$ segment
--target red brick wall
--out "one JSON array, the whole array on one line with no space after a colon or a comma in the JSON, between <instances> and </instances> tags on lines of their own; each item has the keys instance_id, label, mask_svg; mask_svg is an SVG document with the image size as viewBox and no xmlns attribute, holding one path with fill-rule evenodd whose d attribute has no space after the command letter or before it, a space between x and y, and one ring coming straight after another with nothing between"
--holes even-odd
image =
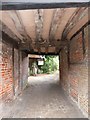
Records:
<instances>
[{"instance_id":1,"label":"red brick wall","mask_svg":"<svg viewBox=\"0 0 90 120\"><path fill-rule=\"evenodd\" d=\"M74 64L77 63L81 62L83 59L83 53L82 40L82 32L81 32L73 38L70 42L70 61L71 65L73 62Z\"/></svg>"},{"instance_id":2,"label":"red brick wall","mask_svg":"<svg viewBox=\"0 0 90 120\"><path fill-rule=\"evenodd\" d=\"M28 57L26 53L19 51L20 50L15 47L14 46L14 50L13 47L12 43L10 43L3 41L2 46L2 54L0 54L0 100L2 97L3 102L4 101L8 99L9 100L14 98L14 96L17 96L20 91L23 90L23 89L25 86L27 82L28 78Z\"/></svg>"},{"instance_id":3,"label":"red brick wall","mask_svg":"<svg viewBox=\"0 0 90 120\"><path fill-rule=\"evenodd\" d=\"M2 54L1 58L2 60L0 64L1 72L0 70L1 75L0 73L0 78L2 78L2 81L0 85L1 87L0 88L3 88L1 89L0 90L0 96L2 96L2 99L8 99L12 97L13 95L13 82L12 69L13 69L12 66L12 46L11 45L7 43L8 44L2 43Z\"/></svg>"},{"instance_id":4,"label":"red brick wall","mask_svg":"<svg viewBox=\"0 0 90 120\"><path fill-rule=\"evenodd\" d=\"M83 39L82 32L80 32L73 38L72 39L69 43L69 47L65 47L61 50L60 57L61 55L60 59L61 58L60 62L61 74L61 81L60 79L62 87L67 93L68 93L72 100L74 100L77 104L78 106L86 116L88 113L88 27L87 27L85 28L84 29L84 41L85 45L83 48L83 44L82 39ZM69 51L69 52L66 51L70 50Z\"/></svg>"},{"instance_id":5,"label":"red brick wall","mask_svg":"<svg viewBox=\"0 0 90 120\"><path fill-rule=\"evenodd\" d=\"M80 76L81 78L80 72L82 64L80 64L83 60L83 54L82 39L82 32L81 32L73 38L70 42L70 57L69 55L70 59L70 67L69 72L70 70L69 74L70 72L69 76L70 84L70 94L74 100L78 102L78 90L79 86L78 82L79 84L79 79L81 79Z\"/></svg>"}]
</instances>

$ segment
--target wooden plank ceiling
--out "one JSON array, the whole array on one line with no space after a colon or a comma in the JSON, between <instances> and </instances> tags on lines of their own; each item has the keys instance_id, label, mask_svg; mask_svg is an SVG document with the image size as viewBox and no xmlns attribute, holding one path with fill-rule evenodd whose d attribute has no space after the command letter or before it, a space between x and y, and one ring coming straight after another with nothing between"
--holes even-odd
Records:
<instances>
[{"instance_id":1,"label":"wooden plank ceiling","mask_svg":"<svg viewBox=\"0 0 90 120\"><path fill-rule=\"evenodd\" d=\"M21 50L24 50L29 52L30 53L41 53L46 54L48 53L53 54L53 53L57 54L61 48L62 48L66 41L62 39L62 35L64 34L66 35L68 39L70 39L74 33L74 30L76 33L76 31L81 23L79 22L82 21L84 25L88 20L87 14L88 16L87 8L83 8L85 7L81 8L67 8L49 9L42 9L24 10L12 10L0 11L0 16L3 16L1 17L0 18L0 24L2 25L2 29L3 33L8 34L6 35L12 38L12 42L14 41L18 42ZM73 22L71 21L75 21L76 22L76 26L75 26L69 24ZM80 14L82 18L78 20L77 21L78 15L80 18ZM70 31L68 34L68 30ZM72 27L70 26L74 26Z\"/></svg>"}]
</instances>

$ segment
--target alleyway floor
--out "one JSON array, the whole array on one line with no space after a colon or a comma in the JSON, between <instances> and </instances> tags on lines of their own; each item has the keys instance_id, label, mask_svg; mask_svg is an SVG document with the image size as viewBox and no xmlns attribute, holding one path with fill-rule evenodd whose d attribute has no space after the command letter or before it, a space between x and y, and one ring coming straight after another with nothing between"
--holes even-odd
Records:
<instances>
[{"instance_id":1,"label":"alleyway floor","mask_svg":"<svg viewBox=\"0 0 90 120\"><path fill-rule=\"evenodd\" d=\"M24 90L23 94L22 94L13 102L7 103L3 108L4 112L3 113L3 117L18 118L82 118L84 117L81 112L73 102L67 97L66 96L63 91L60 87L58 79L59 79L59 76L57 71L55 74L47 75L41 75L29 77L28 82L28 87Z\"/></svg>"}]
</instances>

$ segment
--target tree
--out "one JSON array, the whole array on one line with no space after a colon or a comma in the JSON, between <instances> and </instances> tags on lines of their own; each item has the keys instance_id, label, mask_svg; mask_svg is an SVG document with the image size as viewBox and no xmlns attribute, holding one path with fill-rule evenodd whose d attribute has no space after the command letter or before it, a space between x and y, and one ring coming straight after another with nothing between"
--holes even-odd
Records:
<instances>
[{"instance_id":1,"label":"tree","mask_svg":"<svg viewBox=\"0 0 90 120\"><path fill-rule=\"evenodd\" d=\"M59 65L59 63L58 56L50 56L46 55L45 57L45 61L43 66L41 67L41 71L43 71L43 73L51 73L57 70Z\"/></svg>"}]
</instances>

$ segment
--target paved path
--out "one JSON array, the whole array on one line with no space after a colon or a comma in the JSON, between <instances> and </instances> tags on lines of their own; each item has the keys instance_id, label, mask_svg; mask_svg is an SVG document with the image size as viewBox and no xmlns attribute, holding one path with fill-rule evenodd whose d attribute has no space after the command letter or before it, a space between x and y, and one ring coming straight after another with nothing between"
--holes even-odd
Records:
<instances>
[{"instance_id":1,"label":"paved path","mask_svg":"<svg viewBox=\"0 0 90 120\"><path fill-rule=\"evenodd\" d=\"M83 116L80 110L65 96L63 91L61 89L58 80L59 79L58 76L59 76L58 73L56 73L52 75L42 75L35 77L29 77L29 83L28 87L24 90L23 94L18 97L14 102L9 103L3 107L4 109L4 117L19 118L82 118Z\"/></svg>"}]
</instances>

